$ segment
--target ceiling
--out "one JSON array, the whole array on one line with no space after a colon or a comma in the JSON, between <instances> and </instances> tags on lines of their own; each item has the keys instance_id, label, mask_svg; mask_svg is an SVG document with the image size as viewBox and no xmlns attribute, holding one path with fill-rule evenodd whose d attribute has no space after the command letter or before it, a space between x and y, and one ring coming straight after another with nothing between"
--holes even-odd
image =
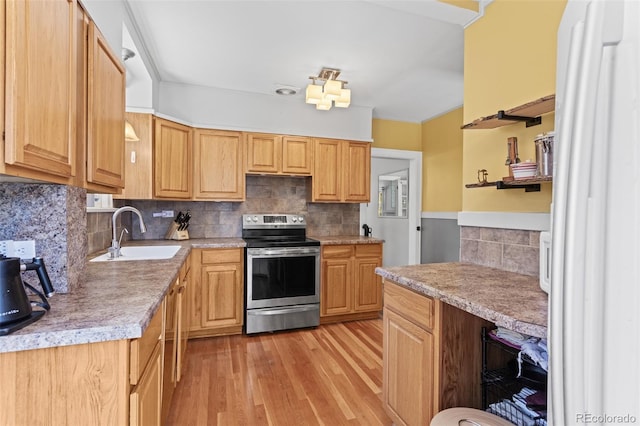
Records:
<instances>
[{"instance_id":1,"label":"ceiling","mask_svg":"<svg viewBox=\"0 0 640 426\"><path fill-rule=\"evenodd\" d=\"M147 66L161 81L211 87L276 96L275 90L280 87L294 87L298 92L292 97L304 108L315 108L304 103L304 92L310 76L317 75L323 66L341 69L340 80L347 80L352 93L352 104L372 108L374 118L414 122L420 122L461 106L463 99L463 39L464 26L478 17L479 13L433 0L333 1L308 0L288 1L264 0L260 1L184 0L126 0L131 19L143 46L123 46L148 53Z\"/></svg>"}]
</instances>

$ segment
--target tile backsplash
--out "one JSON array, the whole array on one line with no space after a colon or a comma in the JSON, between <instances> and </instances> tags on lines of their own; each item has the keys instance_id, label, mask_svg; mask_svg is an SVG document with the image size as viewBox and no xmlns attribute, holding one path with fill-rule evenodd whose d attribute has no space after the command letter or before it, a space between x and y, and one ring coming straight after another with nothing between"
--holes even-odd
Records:
<instances>
[{"instance_id":1,"label":"tile backsplash","mask_svg":"<svg viewBox=\"0 0 640 426\"><path fill-rule=\"evenodd\" d=\"M539 276L539 249L540 231L534 231L505 229L462 226L460 236L460 258L462 262L472 263L533 276Z\"/></svg>"},{"instance_id":2,"label":"tile backsplash","mask_svg":"<svg viewBox=\"0 0 640 426\"><path fill-rule=\"evenodd\" d=\"M172 210L175 216L178 212L190 210L192 216L188 230L191 238L241 237L242 215L252 213L286 213L303 214L307 219L307 234L320 236L359 235L359 217L360 205L356 203L307 203L308 178L272 176L247 176L246 189L246 202L236 202L139 200L126 200L124 204L133 206L141 211L148 232L140 234L137 216L127 213L122 215L123 225L129 229L131 239L163 239L173 219L153 216L156 212ZM104 249L110 244L111 234L110 214L106 214L106 218L90 217L88 223L90 246L92 251ZM93 213L89 216L102 215L104 213Z\"/></svg>"}]
</instances>

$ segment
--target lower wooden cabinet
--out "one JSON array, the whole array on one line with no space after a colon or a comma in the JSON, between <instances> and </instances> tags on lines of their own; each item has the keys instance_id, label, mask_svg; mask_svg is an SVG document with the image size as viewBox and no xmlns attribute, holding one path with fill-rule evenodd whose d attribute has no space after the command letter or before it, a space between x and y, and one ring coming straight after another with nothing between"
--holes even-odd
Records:
<instances>
[{"instance_id":1,"label":"lower wooden cabinet","mask_svg":"<svg viewBox=\"0 0 640 426\"><path fill-rule=\"evenodd\" d=\"M148 364L137 386L131 391L130 398L130 426L136 425L143 426L161 424L162 401L163 365L163 359L161 349L162 345L157 344L148 362Z\"/></svg>"},{"instance_id":2,"label":"lower wooden cabinet","mask_svg":"<svg viewBox=\"0 0 640 426\"><path fill-rule=\"evenodd\" d=\"M322 246L321 255L321 323L325 323L353 319L360 319L377 317L382 308L382 289L381 278L375 274L375 268L382 265L382 244L346 244L342 245L330 245Z\"/></svg>"},{"instance_id":3,"label":"lower wooden cabinet","mask_svg":"<svg viewBox=\"0 0 640 426\"><path fill-rule=\"evenodd\" d=\"M243 311L244 301L244 254L242 248L225 248L221 249L194 249L192 253L192 283L193 289L190 293L191 309L189 333L191 337L201 337L241 333L244 319Z\"/></svg>"},{"instance_id":4,"label":"lower wooden cabinet","mask_svg":"<svg viewBox=\"0 0 640 426\"><path fill-rule=\"evenodd\" d=\"M481 408L480 372L481 368L481 329L489 322L440 301L414 292L387 279L384 285L383 335L383 403L386 411L396 425L405 425L409 426L428 425L435 414L444 409L458 406Z\"/></svg>"}]
</instances>

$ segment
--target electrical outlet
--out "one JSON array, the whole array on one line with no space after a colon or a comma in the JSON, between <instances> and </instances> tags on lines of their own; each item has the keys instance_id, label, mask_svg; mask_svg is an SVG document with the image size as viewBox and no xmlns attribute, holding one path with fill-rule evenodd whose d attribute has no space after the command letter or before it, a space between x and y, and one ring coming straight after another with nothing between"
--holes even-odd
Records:
<instances>
[{"instance_id":1,"label":"electrical outlet","mask_svg":"<svg viewBox=\"0 0 640 426\"><path fill-rule=\"evenodd\" d=\"M162 211L162 217L169 218L173 218L174 216L174 211L170 210L164 210L166 211Z\"/></svg>"},{"instance_id":2,"label":"electrical outlet","mask_svg":"<svg viewBox=\"0 0 640 426\"><path fill-rule=\"evenodd\" d=\"M14 246L14 241L12 240L2 240L4 241L0 241L0 254L2 254L6 256L7 257L11 257L13 256Z\"/></svg>"},{"instance_id":3,"label":"electrical outlet","mask_svg":"<svg viewBox=\"0 0 640 426\"><path fill-rule=\"evenodd\" d=\"M18 257L22 259L31 259L35 257L35 240L29 240L25 241L13 241L13 256Z\"/></svg>"}]
</instances>

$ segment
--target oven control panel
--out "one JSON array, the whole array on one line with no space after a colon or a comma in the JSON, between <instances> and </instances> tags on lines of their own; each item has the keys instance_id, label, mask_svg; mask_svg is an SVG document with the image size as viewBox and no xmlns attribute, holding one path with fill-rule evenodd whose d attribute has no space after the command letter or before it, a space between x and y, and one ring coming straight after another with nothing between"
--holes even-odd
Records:
<instances>
[{"instance_id":1,"label":"oven control panel","mask_svg":"<svg viewBox=\"0 0 640 426\"><path fill-rule=\"evenodd\" d=\"M245 214L243 217L243 228L258 226L259 227L271 228L289 227L293 226L298 227L306 225L305 217L301 215L285 214Z\"/></svg>"}]
</instances>

